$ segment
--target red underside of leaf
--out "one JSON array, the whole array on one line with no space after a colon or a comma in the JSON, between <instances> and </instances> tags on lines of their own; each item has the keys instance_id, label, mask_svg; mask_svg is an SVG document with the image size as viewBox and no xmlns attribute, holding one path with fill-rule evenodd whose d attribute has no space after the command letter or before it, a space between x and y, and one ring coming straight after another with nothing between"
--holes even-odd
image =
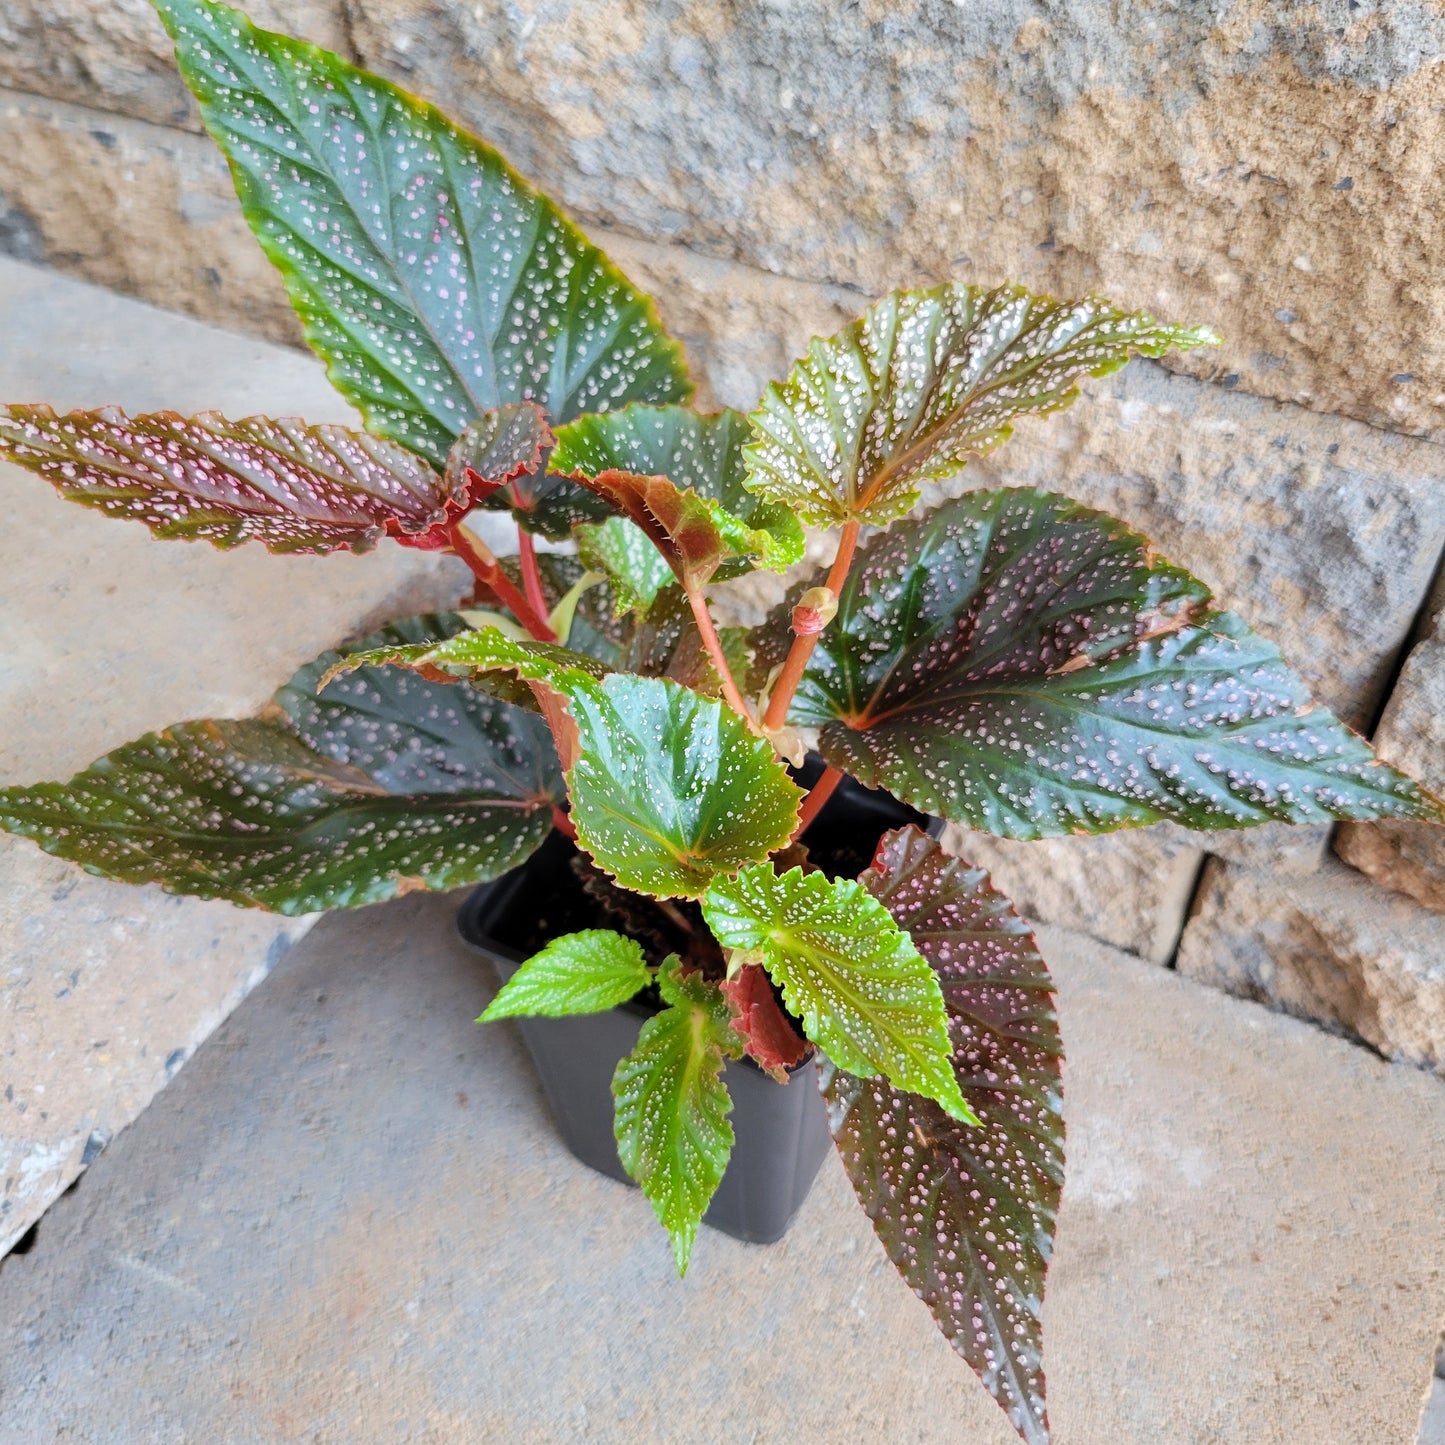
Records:
<instances>
[{"instance_id":1,"label":"red underside of leaf","mask_svg":"<svg viewBox=\"0 0 1445 1445\"><path fill-rule=\"evenodd\" d=\"M801 1064L807 1056L810 1047L779 1006L766 972L759 965L745 965L736 976L723 982L721 987L735 1013L734 1029L747 1040L747 1052L763 1069L781 1082L786 1080L787 1070Z\"/></svg>"}]
</instances>

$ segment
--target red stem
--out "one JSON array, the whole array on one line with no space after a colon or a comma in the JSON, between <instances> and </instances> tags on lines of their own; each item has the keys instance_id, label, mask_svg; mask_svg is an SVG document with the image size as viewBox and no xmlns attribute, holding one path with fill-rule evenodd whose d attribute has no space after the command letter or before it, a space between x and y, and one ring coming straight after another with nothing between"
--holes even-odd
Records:
<instances>
[{"instance_id":1,"label":"red stem","mask_svg":"<svg viewBox=\"0 0 1445 1445\"><path fill-rule=\"evenodd\" d=\"M530 605L538 615L545 618L549 613L542 587L533 537L519 522L517 526L519 557L526 597Z\"/></svg>"},{"instance_id":2,"label":"red stem","mask_svg":"<svg viewBox=\"0 0 1445 1445\"><path fill-rule=\"evenodd\" d=\"M806 796L800 810L798 825L793 835L794 839L800 838L827 802L845 775L841 770L828 765Z\"/></svg>"},{"instance_id":3,"label":"red stem","mask_svg":"<svg viewBox=\"0 0 1445 1445\"><path fill-rule=\"evenodd\" d=\"M720 677L725 698L734 711L751 723L752 717L731 673L701 589L686 593L703 643Z\"/></svg>"},{"instance_id":4,"label":"red stem","mask_svg":"<svg viewBox=\"0 0 1445 1445\"><path fill-rule=\"evenodd\" d=\"M452 550L466 561L476 577L509 608L535 640L554 643L558 639L543 615L539 614L517 588L488 549L463 528L462 524L454 524L449 531Z\"/></svg>"},{"instance_id":5,"label":"red stem","mask_svg":"<svg viewBox=\"0 0 1445 1445\"><path fill-rule=\"evenodd\" d=\"M795 692L802 679L819 634L814 633L795 636L781 672L774 685L763 721L764 730L775 731L783 727ZM838 548L825 585L835 599L839 597L852 563L861 524L853 518L845 524L840 537Z\"/></svg>"}]
</instances>

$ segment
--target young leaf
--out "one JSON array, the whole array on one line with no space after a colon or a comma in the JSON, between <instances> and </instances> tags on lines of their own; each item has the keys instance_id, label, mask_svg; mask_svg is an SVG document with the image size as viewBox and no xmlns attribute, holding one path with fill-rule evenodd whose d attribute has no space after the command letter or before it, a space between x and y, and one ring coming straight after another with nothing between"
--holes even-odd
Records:
<instances>
[{"instance_id":1,"label":"young leaf","mask_svg":"<svg viewBox=\"0 0 1445 1445\"><path fill-rule=\"evenodd\" d=\"M579 558L590 568L605 573L610 582L619 615L634 610L645 614L651 607L660 591L675 582L672 568L654 543L640 528L621 516L613 516L599 523L578 525L575 530Z\"/></svg>"},{"instance_id":2,"label":"young leaf","mask_svg":"<svg viewBox=\"0 0 1445 1445\"><path fill-rule=\"evenodd\" d=\"M170 891L295 913L376 902L418 887L453 888L494 878L526 857L548 835L553 805L563 800L562 778L543 724L480 693L436 685L404 673L368 673L333 683L317 696L318 679L337 654L328 654L299 671L258 720L188 722L120 748L67 782L0 789L0 826L102 875L133 883L158 882ZM456 630L461 619L445 616L395 624L359 646L412 644Z\"/></svg>"},{"instance_id":3,"label":"young leaf","mask_svg":"<svg viewBox=\"0 0 1445 1445\"><path fill-rule=\"evenodd\" d=\"M259 30L238 11L212 0L155 0L208 129L228 158L244 213L269 257L280 268L311 345L326 360L332 381L363 413L370 429L412 448L439 467L467 422L501 405L535 399L556 421L638 400L681 401L691 392L679 346L664 333L654 308L553 205L530 188L491 148L458 129L433 107L320 49Z\"/></svg>"},{"instance_id":4,"label":"young leaf","mask_svg":"<svg viewBox=\"0 0 1445 1445\"><path fill-rule=\"evenodd\" d=\"M742 1043L730 1029L728 1007L717 987L695 974L683 976L674 957L664 965L658 979L667 1007L643 1026L636 1049L617 1066L612 1085L616 1104L615 1131L620 1161L653 1205L658 1220L670 1233L679 1274L685 1276L698 1225L726 1169L734 1138L728 1118L732 1105L722 1074L726 1055L739 1056Z\"/></svg>"},{"instance_id":5,"label":"young leaf","mask_svg":"<svg viewBox=\"0 0 1445 1445\"><path fill-rule=\"evenodd\" d=\"M450 522L460 518L472 504L464 475L449 483L400 446L338 426L255 416L232 422L212 411L188 419L170 411L131 417L114 407L59 416L47 405L0 407L0 456L39 473L68 499L121 518L142 521L160 538L204 539L223 549L256 539L275 552L367 551L385 534L416 545L440 545Z\"/></svg>"},{"instance_id":6,"label":"young leaf","mask_svg":"<svg viewBox=\"0 0 1445 1445\"><path fill-rule=\"evenodd\" d=\"M916 828L887 834L861 881L913 938L939 979L948 1015L954 1070L982 1127L960 1126L932 1102L825 1066L819 1075L835 1140L857 1195L895 1266L931 1311L945 1337L980 1376L1026 1442L1047 1442L1040 1311L1063 1179L1063 1127L1060 1086L1061 1046L1048 972L1026 925L981 870L970 868Z\"/></svg>"},{"instance_id":7,"label":"young leaf","mask_svg":"<svg viewBox=\"0 0 1445 1445\"><path fill-rule=\"evenodd\" d=\"M467 424L452 447L446 462L446 478L450 488L467 491L471 505L478 505L502 487L539 470L555 439L541 407L534 402L523 402L494 408Z\"/></svg>"},{"instance_id":8,"label":"young leaf","mask_svg":"<svg viewBox=\"0 0 1445 1445\"><path fill-rule=\"evenodd\" d=\"M864 1077L884 1076L896 1086L937 1100L954 1118L976 1123L960 1092L951 1067L943 1001L935 977L906 934L859 883L795 869L779 876L770 863L741 868L736 877L716 880L703 900L704 917L737 968L759 962L781 987L789 1011L801 1019L805 1033L842 1068Z\"/></svg>"},{"instance_id":9,"label":"young leaf","mask_svg":"<svg viewBox=\"0 0 1445 1445\"><path fill-rule=\"evenodd\" d=\"M747 1055L779 1082L786 1082L788 1070L802 1063L809 1053L809 1044L798 1032L778 1003L766 971L757 964L745 964L719 986L733 1009L733 1029L746 1040Z\"/></svg>"},{"instance_id":10,"label":"young leaf","mask_svg":"<svg viewBox=\"0 0 1445 1445\"><path fill-rule=\"evenodd\" d=\"M651 981L640 944L611 930L593 929L559 937L523 963L479 1018L479 1023L524 1015L561 1016L601 1012L627 1001Z\"/></svg>"},{"instance_id":11,"label":"young leaf","mask_svg":"<svg viewBox=\"0 0 1445 1445\"><path fill-rule=\"evenodd\" d=\"M431 677L486 679L489 674L508 674L543 685L565 700L578 737L568 745L560 744L579 842L623 886L661 897L701 897L716 874L761 860L786 843L796 825L801 794L767 743L727 706L668 681L620 674L599 675L606 670L590 658L552 644L513 641L493 628L481 628L432 647L388 647L345 659L340 668L399 664Z\"/></svg>"},{"instance_id":12,"label":"young leaf","mask_svg":"<svg viewBox=\"0 0 1445 1445\"><path fill-rule=\"evenodd\" d=\"M736 556L724 558L717 573L719 581L741 575L754 564L782 571L803 557L803 530L790 510L754 496L745 488L746 466L743 449L750 433L746 417L730 410L707 416L681 407L636 404L607 414L583 416L558 430L558 443L551 460L552 471L573 476L596 477L608 472L668 478L681 490L690 490L713 506L713 514Z\"/></svg>"},{"instance_id":13,"label":"young leaf","mask_svg":"<svg viewBox=\"0 0 1445 1445\"><path fill-rule=\"evenodd\" d=\"M926 811L975 828L1018 839L1100 832L1168 819L1195 829L1243 828L1275 819L1299 823L1342 818L1441 817L1440 804L1372 754L1370 747L1315 703L1272 646L1232 614L1211 611L1204 584L1154 557L1146 541L1117 520L1055 495L1026 490L971 492L917 522L895 528L861 553L844 589L835 621L820 639L789 714L793 725L822 727L818 749L831 764ZM756 668L765 671L778 647L764 628Z\"/></svg>"},{"instance_id":14,"label":"young leaf","mask_svg":"<svg viewBox=\"0 0 1445 1445\"><path fill-rule=\"evenodd\" d=\"M816 340L785 382L771 384L751 419L756 436L747 449L748 487L793 509L808 523L827 526L853 519L881 526L910 512L925 484L954 475L971 456L985 455L1009 436L1016 416L1060 410L1075 400L1079 378L1113 372L1135 354L1150 356L1218 341L1211 330L1164 325L1143 313L1124 313L1098 297L1062 302L1009 285L992 291L952 283L931 290L893 293L829 340Z\"/></svg>"}]
</instances>

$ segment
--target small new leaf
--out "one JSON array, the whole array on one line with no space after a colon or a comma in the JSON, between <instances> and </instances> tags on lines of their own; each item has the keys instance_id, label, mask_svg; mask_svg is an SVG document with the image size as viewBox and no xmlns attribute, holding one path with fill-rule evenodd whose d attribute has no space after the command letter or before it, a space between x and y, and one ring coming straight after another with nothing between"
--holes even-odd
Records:
<instances>
[{"instance_id":1,"label":"small new leaf","mask_svg":"<svg viewBox=\"0 0 1445 1445\"><path fill-rule=\"evenodd\" d=\"M747 448L747 487L796 511L808 523L833 527L851 519L879 526L910 512L925 484L952 476L972 457L987 454L1010 435L1015 417L1064 409L1076 398L1079 378L1113 372L1135 354L1157 356L1167 350L1216 343L1210 330L1160 324L1144 313L1124 313L1098 297L1062 302L1011 285L990 290L954 283L926 291L899 292L883 299L829 340L816 340L785 382L771 384L751 420L756 435Z\"/></svg>"},{"instance_id":2,"label":"small new leaf","mask_svg":"<svg viewBox=\"0 0 1445 1445\"><path fill-rule=\"evenodd\" d=\"M683 975L674 956L665 963L658 980L667 1007L643 1026L636 1049L618 1065L613 1082L616 1139L620 1161L650 1201L657 1217L670 1234L679 1275L686 1273L698 1226L725 1171L735 1137L728 1116L733 1105L722 1076L726 1055L739 1056L742 1042L730 1029L728 1006L719 989L696 975Z\"/></svg>"},{"instance_id":3,"label":"small new leaf","mask_svg":"<svg viewBox=\"0 0 1445 1445\"><path fill-rule=\"evenodd\" d=\"M450 452L446 463L446 479L452 490L465 493L469 507L479 505L501 488L537 472L555 439L542 409L536 402L525 402L494 408L466 425Z\"/></svg>"},{"instance_id":4,"label":"small new leaf","mask_svg":"<svg viewBox=\"0 0 1445 1445\"><path fill-rule=\"evenodd\" d=\"M369 550L386 534L413 545L441 546L447 526L469 508L467 479L450 484L400 446L343 427L256 416L233 422L211 411L187 419L171 411L131 417L114 407L59 416L47 405L0 407L0 456L40 474L68 499L115 517L143 522L158 537L208 541L224 550L255 539L274 552L320 553Z\"/></svg>"},{"instance_id":5,"label":"small new leaf","mask_svg":"<svg viewBox=\"0 0 1445 1445\"><path fill-rule=\"evenodd\" d=\"M465 424L507 403L535 400L557 421L635 401L683 401L690 392L680 348L665 333L654 308L561 212L520 178L493 149L460 130L430 105L318 48L258 29L239 11L211 0L155 0L208 129L228 158L243 210L266 254L280 268L311 345L325 359L332 382L364 413L369 429L403 443L440 467Z\"/></svg>"},{"instance_id":6,"label":"small new leaf","mask_svg":"<svg viewBox=\"0 0 1445 1445\"><path fill-rule=\"evenodd\" d=\"M806 1034L842 1068L862 1077L885 1076L894 1086L937 1100L952 1117L971 1123L977 1120L962 1097L952 1069L943 1000L936 978L909 938L859 883L795 869L779 875L769 863L742 868L735 878L717 879L703 900L704 917L717 940L741 967L759 961L781 988L789 1011L801 1020Z\"/></svg>"},{"instance_id":7,"label":"small new leaf","mask_svg":"<svg viewBox=\"0 0 1445 1445\"><path fill-rule=\"evenodd\" d=\"M601 1012L627 1001L649 982L650 976L640 943L611 930L593 929L559 937L523 963L506 983L478 1020L483 1023L518 1016L563 1016Z\"/></svg>"}]
</instances>

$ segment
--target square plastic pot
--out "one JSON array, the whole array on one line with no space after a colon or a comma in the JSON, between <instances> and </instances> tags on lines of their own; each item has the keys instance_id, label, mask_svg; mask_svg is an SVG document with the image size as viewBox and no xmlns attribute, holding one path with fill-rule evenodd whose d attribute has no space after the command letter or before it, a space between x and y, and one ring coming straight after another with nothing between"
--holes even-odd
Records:
<instances>
[{"instance_id":1,"label":"square plastic pot","mask_svg":"<svg viewBox=\"0 0 1445 1445\"><path fill-rule=\"evenodd\" d=\"M781 1085L747 1058L728 1062L724 1076L733 1100L734 1149L704 1222L740 1240L767 1244L781 1238L804 1202L831 1143L813 1058L806 1061ZM643 998L602 1013L571 1018L522 1018L518 1022L563 1141L578 1159L607 1176L631 1184L616 1153L611 1082L618 1063L633 1050L643 1024L659 1007ZM579 887L569 865L576 849L556 832L527 861L503 877L474 891L463 904L457 920L462 942L491 958L500 982L507 981L524 959L510 943L538 913L540 900L555 898L560 890ZM912 823L935 830L939 825L884 793L863 789L849 780L840 786L811 826L806 837L812 858L830 874L861 872L884 831ZM810 758L800 776L805 785L822 770L822 761ZM601 917L584 926L609 926Z\"/></svg>"}]
</instances>

